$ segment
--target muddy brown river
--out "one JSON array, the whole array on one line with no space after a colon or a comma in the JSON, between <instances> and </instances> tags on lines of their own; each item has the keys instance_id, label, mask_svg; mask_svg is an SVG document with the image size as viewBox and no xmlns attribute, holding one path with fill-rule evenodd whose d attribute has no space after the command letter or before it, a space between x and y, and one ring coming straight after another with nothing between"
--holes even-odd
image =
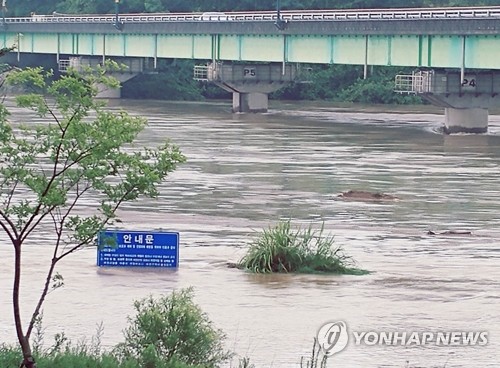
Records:
<instances>
[{"instance_id":1,"label":"muddy brown river","mask_svg":"<svg viewBox=\"0 0 500 368\"><path fill-rule=\"evenodd\" d=\"M488 332L488 345L441 344L397 345L349 343L346 349L331 358L327 367L499 367L500 352L500 116L491 115L489 134L444 136L438 131L444 118L439 110L426 107L405 108L399 107L339 106L299 103L272 103L270 113L258 115L231 114L229 102L199 102L113 101L113 109L123 108L131 113L148 117L150 124L140 137L140 145L157 145L169 137L189 159L162 185L160 198L125 205L120 212L124 230L177 230L180 234L180 260L178 270L97 268L95 249L86 249L64 260L57 269L65 277L65 286L49 294L44 310L45 339L48 346L56 332L64 332L71 340L90 339L101 321L104 326L103 346L110 347L121 341L127 317L133 313L132 301L146 296L168 294L174 289L193 286L196 301L218 328L225 331L227 348L249 358L258 367L288 368L300 366L300 357L308 355L317 332L326 322L345 321L349 331L382 332ZM226 267L226 262L237 262L258 231L275 224L282 217L297 225L325 225L325 230L371 275L359 276L283 275L254 275ZM51 250L47 232L40 232L26 248L23 293L26 319L41 288ZM0 233L0 341L16 342L9 298L12 280L12 251L4 234ZM379 202L341 201L335 197L346 190L378 191L397 196L399 201ZM429 230L437 233L449 230L470 231L471 235L428 235ZM28 115L14 114L13 118L24 119Z\"/></svg>"}]
</instances>

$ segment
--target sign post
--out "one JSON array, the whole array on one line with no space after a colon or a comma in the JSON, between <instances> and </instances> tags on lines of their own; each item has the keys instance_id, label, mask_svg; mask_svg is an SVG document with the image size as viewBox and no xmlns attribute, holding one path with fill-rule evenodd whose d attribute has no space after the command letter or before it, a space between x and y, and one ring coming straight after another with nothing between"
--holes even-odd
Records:
<instances>
[{"instance_id":1,"label":"sign post","mask_svg":"<svg viewBox=\"0 0 500 368\"><path fill-rule=\"evenodd\" d=\"M179 233L173 232L137 231L113 230L108 230L99 232L98 239L97 266L124 267L158 267L177 268L179 255Z\"/></svg>"}]
</instances>

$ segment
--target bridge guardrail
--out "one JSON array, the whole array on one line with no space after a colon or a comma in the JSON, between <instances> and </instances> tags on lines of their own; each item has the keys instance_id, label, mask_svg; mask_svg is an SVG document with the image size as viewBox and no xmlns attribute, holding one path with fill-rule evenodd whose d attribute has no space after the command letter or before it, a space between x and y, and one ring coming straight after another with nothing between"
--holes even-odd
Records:
<instances>
[{"instance_id":1,"label":"bridge guardrail","mask_svg":"<svg viewBox=\"0 0 500 368\"><path fill-rule=\"evenodd\" d=\"M68 59L60 59L58 62L58 68L59 72L67 72L70 66L70 60Z\"/></svg>"},{"instance_id":2,"label":"bridge guardrail","mask_svg":"<svg viewBox=\"0 0 500 368\"><path fill-rule=\"evenodd\" d=\"M193 79L199 81L209 81L208 76L208 66L206 65L196 65L194 66L193 75Z\"/></svg>"},{"instance_id":3,"label":"bridge guardrail","mask_svg":"<svg viewBox=\"0 0 500 368\"><path fill-rule=\"evenodd\" d=\"M432 80L434 75L432 71L420 71L412 73L411 75L396 75L395 80L395 87L394 91L398 93L417 94L431 93Z\"/></svg>"},{"instance_id":4,"label":"bridge guardrail","mask_svg":"<svg viewBox=\"0 0 500 368\"><path fill-rule=\"evenodd\" d=\"M471 19L500 18L500 5L491 7L460 7L438 8L413 8L358 10L308 10L294 11L290 10L281 12L281 19L287 21L321 21L388 20L451 19ZM51 15L33 15L29 17L7 17L1 22L10 23L113 23L117 20L114 15L72 15L55 13ZM119 14L119 22L142 23L167 22L211 22L215 20L204 18L202 13L146 13L142 14ZM263 12L227 12L226 17L216 20L222 22L269 21L277 21L277 12L265 11Z\"/></svg>"}]
</instances>

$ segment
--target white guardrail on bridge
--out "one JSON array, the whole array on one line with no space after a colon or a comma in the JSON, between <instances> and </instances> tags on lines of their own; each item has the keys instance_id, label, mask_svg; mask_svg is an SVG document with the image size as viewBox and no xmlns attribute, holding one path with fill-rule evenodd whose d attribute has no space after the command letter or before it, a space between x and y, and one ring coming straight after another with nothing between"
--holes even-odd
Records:
<instances>
[{"instance_id":1,"label":"white guardrail on bridge","mask_svg":"<svg viewBox=\"0 0 500 368\"><path fill-rule=\"evenodd\" d=\"M350 10L303 10L299 11L283 10L281 14L281 19L287 21L321 21L384 20L457 19L471 19L500 18L500 6L492 7L460 7L438 8L412 8L390 9ZM208 17L202 13L157 13L119 14L119 22L132 23L175 22L197 21L201 22L230 21L242 22L247 21L277 21L277 14L274 10L263 12L236 12L216 13L221 15ZM0 19L0 23L48 23L114 23L116 19L115 15L75 15L54 13L50 15L41 15L35 14L29 17L11 17Z\"/></svg>"},{"instance_id":2,"label":"white guardrail on bridge","mask_svg":"<svg viewBox=\"0 0 500 368\"><path fill-rule=\"evenodd\" d=\"M417 71L419 72L414 72L410 75L396 75L395 80L395 92L405 94L423 94L431 92L432 82L434 75L434 71Z\"/></svg>"}]
</instances>

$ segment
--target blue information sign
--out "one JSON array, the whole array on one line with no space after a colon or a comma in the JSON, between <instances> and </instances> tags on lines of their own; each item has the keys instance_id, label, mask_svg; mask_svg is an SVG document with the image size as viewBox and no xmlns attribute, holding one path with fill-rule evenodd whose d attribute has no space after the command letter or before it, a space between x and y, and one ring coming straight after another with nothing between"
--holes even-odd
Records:
<instances>
[{"instance_id":1,"label":"blue information sign","mask_svg":"<svg viewBox=\"0 0 500 368\"><path fill-rule=\"evenodd\" d=\"M179 249L179 233L169 232L139 231L109 230L99 232L98 241L97 266L103 266L126 267L167 267L174 268L178 267Z\"/></svg>"}]
</instances>

